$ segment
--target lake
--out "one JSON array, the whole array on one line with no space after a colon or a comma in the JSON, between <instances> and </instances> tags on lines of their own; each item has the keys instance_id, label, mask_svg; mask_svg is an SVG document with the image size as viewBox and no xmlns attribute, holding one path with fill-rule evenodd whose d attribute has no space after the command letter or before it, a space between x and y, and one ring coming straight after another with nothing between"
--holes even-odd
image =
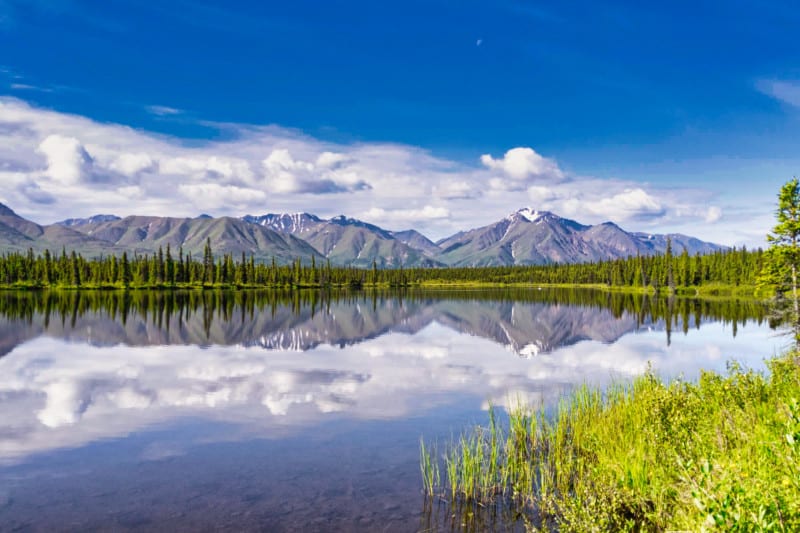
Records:
<instances>
[{"instance_id":1,"label":"lake","mask_svg":"<svg viewBox=\"0 0 800 533\"><path fill-rule=\"evenodd\" d=\"M749 300L661 298L580 290L529 289L378 292L203 291L185 292L0 292L0 530L156 530L385 531L521 529L513 520L465 524L440 505L425 506L419 468L419 438L443 443L474 424L486 424L488 405L503 406L520 401L547 409L576 386L629 380L652 366L661 377L695 379L702 369L724 370L731 359L756 369L789 342L768 327L763 306Z\"/></svg>"}]
</instances>

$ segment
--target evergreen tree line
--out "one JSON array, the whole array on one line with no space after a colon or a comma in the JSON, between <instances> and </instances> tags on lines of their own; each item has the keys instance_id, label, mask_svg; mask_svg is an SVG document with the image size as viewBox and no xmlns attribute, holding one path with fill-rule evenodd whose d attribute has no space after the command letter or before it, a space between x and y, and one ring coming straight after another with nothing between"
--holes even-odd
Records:
<instances>
[{"instance_id":1,"label":"evergreen tree line","mask_svg":"<svg viewBox=\"0 0 800 533\"><path fill-rule=\"evenodd\" d=\"M149 288L223 286L250 287L291 287L342 286L362 283L364 276L362 271L351 267L332 267L328 261L325 265L318 265L315 259L304 265L299 259L288 265L277 265L274 259L268 264L258 262L242 253L237 260L231 254L215 255L208 240L201 260L184 253L181 247L175 255L169 244L152 255L123 253L120 257L113 255L89 260L74 251L68 253L64 248L58 256L47 250L36 256L31 248L24 254L17 252L0 255L0 286L63 288Z\"/></svg>"},{"instance_id":2,"label":"evergreen tree line","mask_svg":"<svg viewBox=\"0 0 800 533\"><path fill-rule=\"evenodd\" d=\"M224 286L233 287L324 287L407 286L425 283L471 283L584 284L676 290L682 287L697 287L709 284L733 286L755 286L767 260L761 249L754 251L734 248L707 254L673 254L669 244L665 254L586 263L517 266L381 269L374 263L371 270L317 263L315 259L305 263L297 260L290 264L262 263L242 254L238 259L227 253L216 257L208 240L202 258L198 259L180 249L176 255L169 245L153 254L127 254L89 259L74 251L54 254L47 250L41 254L12 252L0 256L0 286L52 288L62 287L81 288L134 288Z\"/></svg>"},{"instance_id":3,"label":"evergreen tree line","mask_svg":"<svg viewBox=\"0 0 800 533\"><path fill-rule=\"evenodd\" d=\"M443 282L454 281L480 281L500 283L585 284L619 287L651 287L657 290L670 288L695 287L711 284L734 286L755 286L764 263L764 254L761 249L755 251L733 248L712 253L691 255L685 251L673 255L670 244L665 254L649 256L633 256L609 261L531 266L483 267L453 268L429 270L414 269L407 275L412 279L439 280Z\"/></svg>"}]
</instances>

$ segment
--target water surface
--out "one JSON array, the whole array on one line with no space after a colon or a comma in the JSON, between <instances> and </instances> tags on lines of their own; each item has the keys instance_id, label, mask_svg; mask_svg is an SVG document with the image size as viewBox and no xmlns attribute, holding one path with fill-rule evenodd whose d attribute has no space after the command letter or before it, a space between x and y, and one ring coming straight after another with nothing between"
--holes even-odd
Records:
<instances>
[{"instance_id":1,"label":"water surface","mask_svg":"<svg viewBox=\"0 0 800 533\"><path fill-rule=\"evenodd\" d=\"M283 531L408 531L462 527L444 515L424 512L417 456L420 436L444 441L474 423L484 423L489 402L501 407L517 400L547 407L578 384L630 379L651 365L663 376L693 379L702 368L722 370L731 358L758 368L787 341L768 328L761 305L749 301L673 299L560 290L385 292L132 292L0 293L0 530L184 530L213 529ZM521 525L499 522L471 527L513 529Z\"/></svg>"}]
</instances>

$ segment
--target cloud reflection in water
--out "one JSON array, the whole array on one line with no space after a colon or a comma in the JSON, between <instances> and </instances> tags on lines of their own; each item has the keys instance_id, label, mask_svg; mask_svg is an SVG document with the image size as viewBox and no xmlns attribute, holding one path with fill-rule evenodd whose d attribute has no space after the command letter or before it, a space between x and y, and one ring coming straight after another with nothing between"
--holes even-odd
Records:
<instances>
[{"instance_id":1,"label":"cloud reflection in water","mask_svg":"<svg viewBox=\"0 0 800 533\"><path fill-rule=\"evenodd\" d=\"M169 328L132 315L123 322L102 311L84 313L68 325L57 320L6 321L2 328L16 329L21 341L0 359L0 460L15 462L37 452L80 446L193 417L235 424L243 434L271 438L337 416L359 419L393 419L466 398L502 406L517 399L534 404L551 401L581 382L601 384L643 373L649 361L664 375L694 377L700 368L723 368L727 359L736 358L753 367L776 350L777 340L766 327L751 322L733 337L730 324L714 321L684 335L674 335L668 347L662 321L644 323L628 311L617 317L606 308L533 302L434 300L402 303L389 299L373 307L345 301L332 302L323 313L279 307L243 320L234 312L229 320L218 320L203 344L197 321L202 313L168 317ZM176 451L150 450L156 458ZM208 435L209 439L237 438L232 435Z\"/></svg>"}]
</instances>

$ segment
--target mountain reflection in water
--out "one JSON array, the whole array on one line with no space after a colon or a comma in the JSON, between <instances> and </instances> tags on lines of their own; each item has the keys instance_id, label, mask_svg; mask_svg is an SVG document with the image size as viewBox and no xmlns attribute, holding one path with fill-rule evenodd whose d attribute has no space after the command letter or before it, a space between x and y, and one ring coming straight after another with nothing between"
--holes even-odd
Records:
<instances>
[{"instance_id":1,"label":"mountain reflection in water","mask_svg":"<svg viewBox=\"0 0 800 533\"><path fill-rule=\"evenodd\" d=\"M0 293L0 357L22 342L44 335L73 342L84 342L94 346L215 345L259 346L271 350L310 350L322 344L347 346L393 332L414 334L435 322L462 333L489 339L525 357L543 353L584 340L611 342L642 327L664 330L669 337L673 331L700 327L703 320L730 323L734 332L748 320L765 321L765 309L760 303L746 300L703 300L683 298L656 298L640 295L554 289L538 290L372 292L354 293L252 291L116 292Z\"/></svg>"}]
</instances>

